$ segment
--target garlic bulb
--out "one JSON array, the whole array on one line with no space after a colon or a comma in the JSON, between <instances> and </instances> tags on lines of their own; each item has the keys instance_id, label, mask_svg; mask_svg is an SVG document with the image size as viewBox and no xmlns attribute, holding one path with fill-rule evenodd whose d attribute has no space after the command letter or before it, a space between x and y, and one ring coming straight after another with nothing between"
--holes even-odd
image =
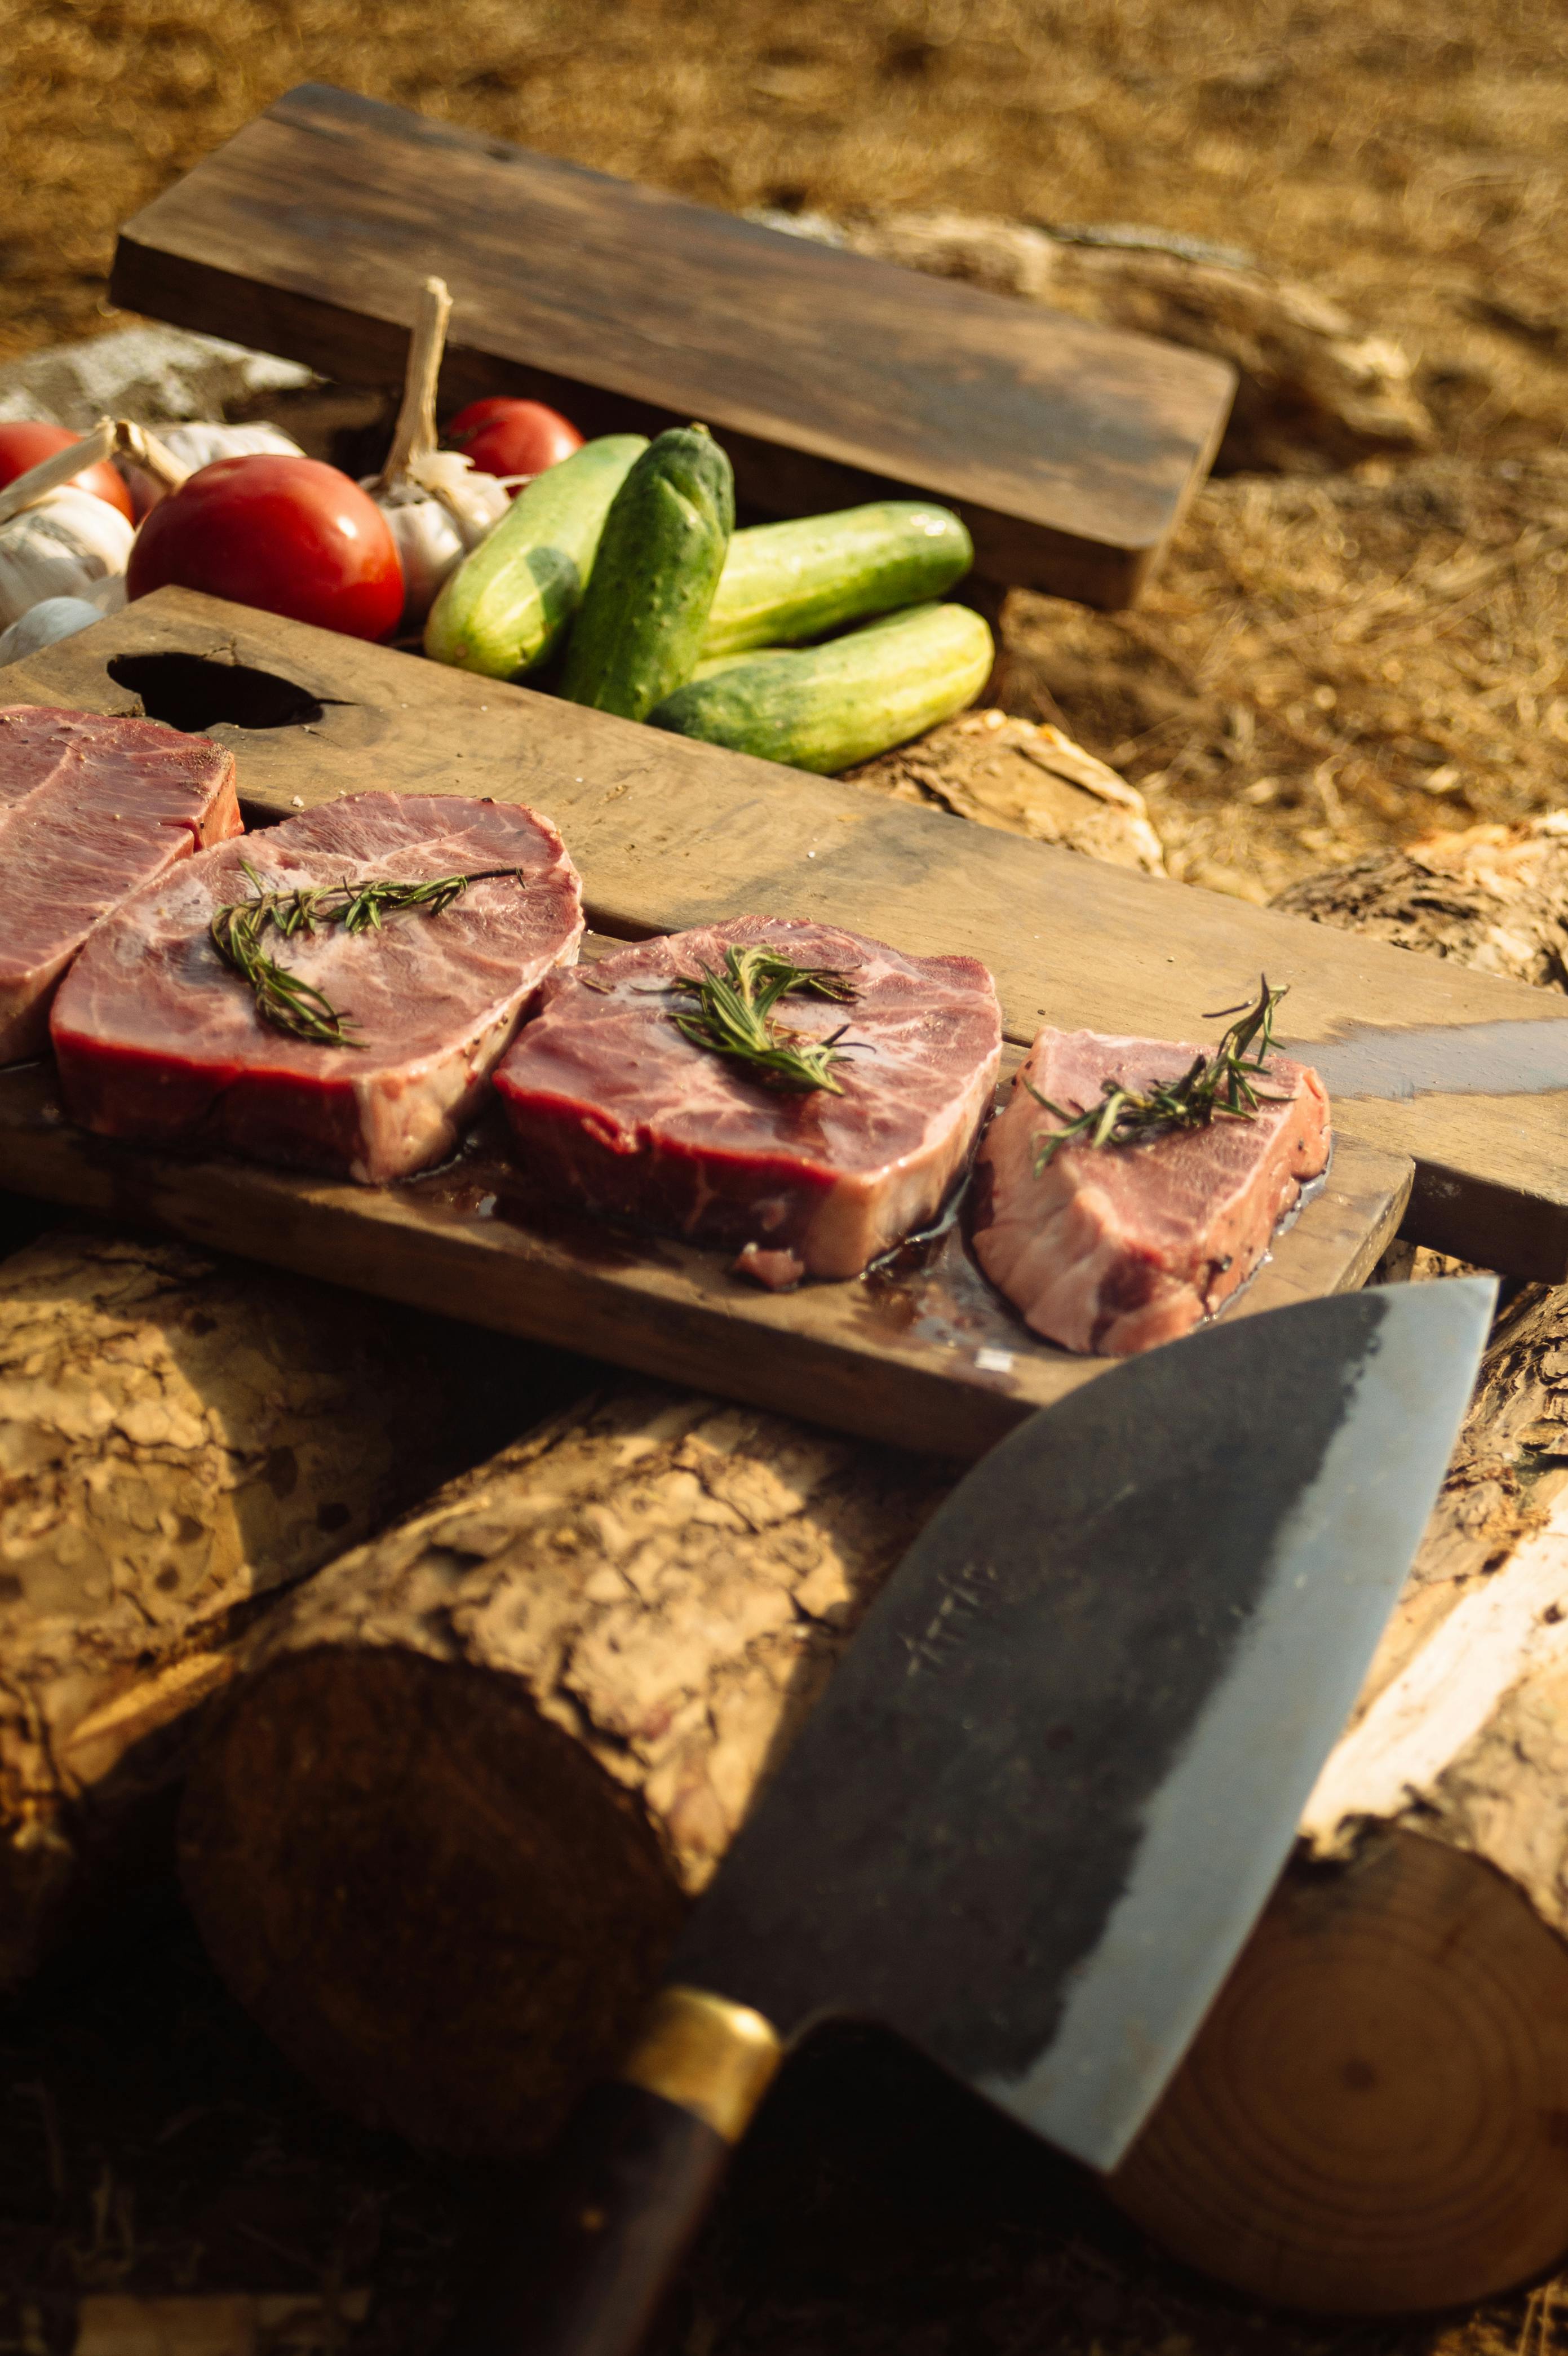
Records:
<instances>
[{"instance_id":1,"label":"garlic bulb","mask_svg":"<svg viewBox=\"0 0 1568 2356\"><path fill-rule=\"evenodd\" d=\"M93 607L101 619L123 611L127 603L127 585L125 573L116 573L105 577L81 593L81 601Z\"/></svg>"},{"instance_id":2,"label":"garlic bulb","mask_svg":"<svg viewBox=\"0 0 1568 2356\"><path fill-rule=\"evenodd\" d=\"M160 446L191 473L221 457L248 455L305 455L295 439L281 428L269 423L231 425L220 423L195 423L159 429ZM166 494L166 487L131 460L122 458L119 466L132 496L138 521Z\"/></svg>"},{"instance_id":3,"label":"garlic bulb","mask_svg":"<svg viewBox=\"0 0 1568 2356\"><path fill-rule=\"evenodd\" d=\"M97 623L102 617L94 605L77 596L56 596L41 601L0 634L0 667L18 660Z\"/></svg>"},{"instance_id":4,"label":"garlic bulb","mask_svg":"<svg viewBox=\"0 0 1568 2356\"><path fill-rule=\"evenodd\" d=\"M477 469L470 459L457 452L435 450L413 454L406 463L406 477L442 503L453 517L462 533L466 551L473 549L509 509L512 499L507 481Z\"/></svg>"},{"instance_id":5,"label":"garlic bulb","mask_svg":"<svg viewBox=\"0 0 1568 2356\"><path fill-rule=\"evenodd\" d=\"M505 485L477 471L462 454L437 451L435 424L435 396L451 300L443 280L425 280L411 340L403 400L386 464L381 475L361 481L386 517L403 568L405 600L401 626L406 632L420 628L443 582L510 505Z\"/></svg>"},{"instance_id":6,"label":"garlic bulb","mask_svg":"<svg viewBox=\"0 0 1568 2356\"><path fill-rule=\"evenodd\" d=\"M510 507L509 494L497 478L478 474L459 453L433 453L411 459L402 478L383 487L381 477L365 477L362 487L371 492L392 530L404 574L405 600L402 626L406 630L420 626L446 578Z\"/></svg>"},{"instance_id":7,"label":"garlic bulb","mask_svg":"<svg viewBox=\"0 0 1568 2356\"><path fill-rule=\"evenodd\" d=\"M134 534L132 525L106 501L68 485L51 490L0 525L0 628L5 628L44 599L81 595L95 584L124 573Z\"/></svg>"},{"instance_id":8,"label":"garlic bulb","mask_svg":"<svg viewBox=\"0 0 1568 2356\"><path fill-rule=\"evenodd\" d=\"M384 516L397 549L404 583L404 604L400 627L406 632L420 626L443 582L466 553L462 532L444 504L410 481L381 488L379 477L362 478L361 487L369 491Z\"/></svg>"}]
</instances>

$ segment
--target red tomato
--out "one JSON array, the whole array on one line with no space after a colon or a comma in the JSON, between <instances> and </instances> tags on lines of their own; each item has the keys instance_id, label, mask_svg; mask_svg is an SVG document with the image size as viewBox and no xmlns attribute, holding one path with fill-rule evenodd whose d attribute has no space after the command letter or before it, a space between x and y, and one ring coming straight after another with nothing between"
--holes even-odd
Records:
<instances>
[{"instance_id":1,"label":"red tomato","mask_svg":"<svg viewBox=\"0 0 1568 2356\"><path fill-rule=\"evenodd\" d=\"M7 485L61 449L81 441L81 435L62 425L40 420L0 423L0 488ZM72 483L113 506L130 521L134 521L134 511L129 489L113 465L105 460L84 469Z\"/></svg>"},{"instance_id":2,"label":"red tomato","mask_svg":"<svg viewBox=\"0 0 1568 2356\"><path fill-rule=\"evenodd\" d=\"M498 395L472 403L450 421L444 436L448 446L469 457L476 470L499 477L521 476L532 478L582 448L584 438L567 420L543 403Z\"/></svg>"},{"instance_id":3,"label":"red tomato","mask_svg":"<svg viewBox=\"0 0 1568 2356\"><path fill-rule=\"evenodd\" d=\"M385 637L400 619L405 592L395 541L381 512L358 486L333 466L306 457L268 454L222 457L199 469L149 512L137 535L127 569L127 594L132 600L166 584L181 585L360 638Z\"/></svg>"}]
</instances>

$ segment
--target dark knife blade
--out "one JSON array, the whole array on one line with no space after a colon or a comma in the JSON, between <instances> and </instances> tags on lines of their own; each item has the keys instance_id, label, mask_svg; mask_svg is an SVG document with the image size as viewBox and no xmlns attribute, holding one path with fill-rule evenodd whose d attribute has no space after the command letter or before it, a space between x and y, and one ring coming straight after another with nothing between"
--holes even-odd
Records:
<instances>
[{"instance_id":1,"label":"dark knife blade","mask_svg":"<svg viewBox=\"0 0 1568 2356\"><path fill-rule=\"evenodd\" d=\"M669 1976L753 2007L788 2036L826 2013L856 2015L889 2024L1058 2145L1102 2169L1114 2167L1159 2096L1276 1879L1314 1781L1348 1713L1436 1495L1473 1381L1496 1288L1469 1280L1370 1290L1225 1326L1126 1364L1019 1428L961 1483L908 1554L682 1937Z\"/></svg>"},{"instance_id":2,"label":"dark knife blade","mask_svg":"<svg viewBox=\"0 0 1568 2356\"><path fill-rule=\"evenodd\" d=\"M559 2156L553 2199L510 2293L491 2300L464 2346L538 2356L627 2356L702 2215L784 2041L832 2014L884 2021L1039 2132L1093 2166L1112 2167L1157 2100L1277 1877L1310 1789L1354 1699L1434 1504L1472 1385L1496 1295L1490 1280L1379 1289L1221 1325L1110 1370L1021 1428L969 1472L908 1552L686 1929L644 2032L616 2081L589 2097Z\"/></svg>"}]
</instances>

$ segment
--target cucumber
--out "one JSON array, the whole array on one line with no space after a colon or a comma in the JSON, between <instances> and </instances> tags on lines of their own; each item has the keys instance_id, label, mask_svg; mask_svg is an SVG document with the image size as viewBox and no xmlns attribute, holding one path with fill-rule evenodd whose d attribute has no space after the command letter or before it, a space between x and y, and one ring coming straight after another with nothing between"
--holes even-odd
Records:
<instances>
[{"instance_id":1,"label":"cucumber","mask_svg":"<svg viewBox=\"0 0 1568 2356\"><path fill-rule=\"evenodd\" d=\"M970 535L957 515L929 502L888 500L815 517L749 528L734 534L701 650L704 659L772 643L796 642L826 635L850 622L938 598L969 570L973 553Z\"/></svg>"},{"instance_id":2,"label":"cucumber","mask_svg":"<svg viewBox=\"0 0 1568 2356\"><path fill-rule=\"evenodd\" d=\"M426 621L424 651L435 659L498 679L517 678L542 662L559 643L584 594L610 506L635 462L650 447L644 436L627 434L596 438L534 479L443 585Z\"/></svg>"},{"instance_id":3,"label":"cucumber","mask_svg":"<svg viewBox=\"0 0 1568 2356\"><path fill-rule=\"evenodd\" d=\"M569 642L561 691L564 699L638 720L692 676L734 526L733 475L728 459L703 426L667 430L651 444L628 472L608 511L593 574Z\"/></svg>"},{"instance_id":4,"label":"cucumber","mask_svg":"<svg viewBox=\"0 0 1568 2356\"><path fill-rule=\"evenodd\" d=\"M705 656L696 666L692 675L693 682L701 681L743 664L764 661L798 651L789 647L760 647L750 649L716 656Z\"/></svg>"},{"instance_id":5,"label":"cucumber","mask_svg":"<svg viewBox=\"0 0 1568 2356\"><path fill-rule=\"evenodd\" d=\"M724 663L709 676L681 688L648 713L651 725L818 773L838 772L908 740L972 702L986 680L994 655L991 631L979 615L961 605L928 605L873 622L838 639L808 649L760 652L750 659Z\"/></svg>"}]
</instances>

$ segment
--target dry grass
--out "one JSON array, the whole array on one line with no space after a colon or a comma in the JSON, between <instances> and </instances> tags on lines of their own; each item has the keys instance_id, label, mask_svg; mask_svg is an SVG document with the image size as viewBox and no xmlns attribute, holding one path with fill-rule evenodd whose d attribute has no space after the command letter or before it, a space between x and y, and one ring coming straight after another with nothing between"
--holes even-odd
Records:
<instances>
[{"instance_id":1,"label":"dry grass","mask_svg":"<svg viewBox=\"0 0 1568 2356\"><path fill-rule=\"evenodd\" d=\"M1010 614L1010 702L1061 722L1144 788L1175 873L1262 900L1309 872L1444 827L1522 818L1561 804L1568 760L1568 455L1544 449L1523 459L1434 458L1399 470L1376 461L1349 475L1314 480L1244 477L1208 486L1148 601L1134 616L1101 616L1054 600L1015 597Z\"/></svg>"}]
</instances>

